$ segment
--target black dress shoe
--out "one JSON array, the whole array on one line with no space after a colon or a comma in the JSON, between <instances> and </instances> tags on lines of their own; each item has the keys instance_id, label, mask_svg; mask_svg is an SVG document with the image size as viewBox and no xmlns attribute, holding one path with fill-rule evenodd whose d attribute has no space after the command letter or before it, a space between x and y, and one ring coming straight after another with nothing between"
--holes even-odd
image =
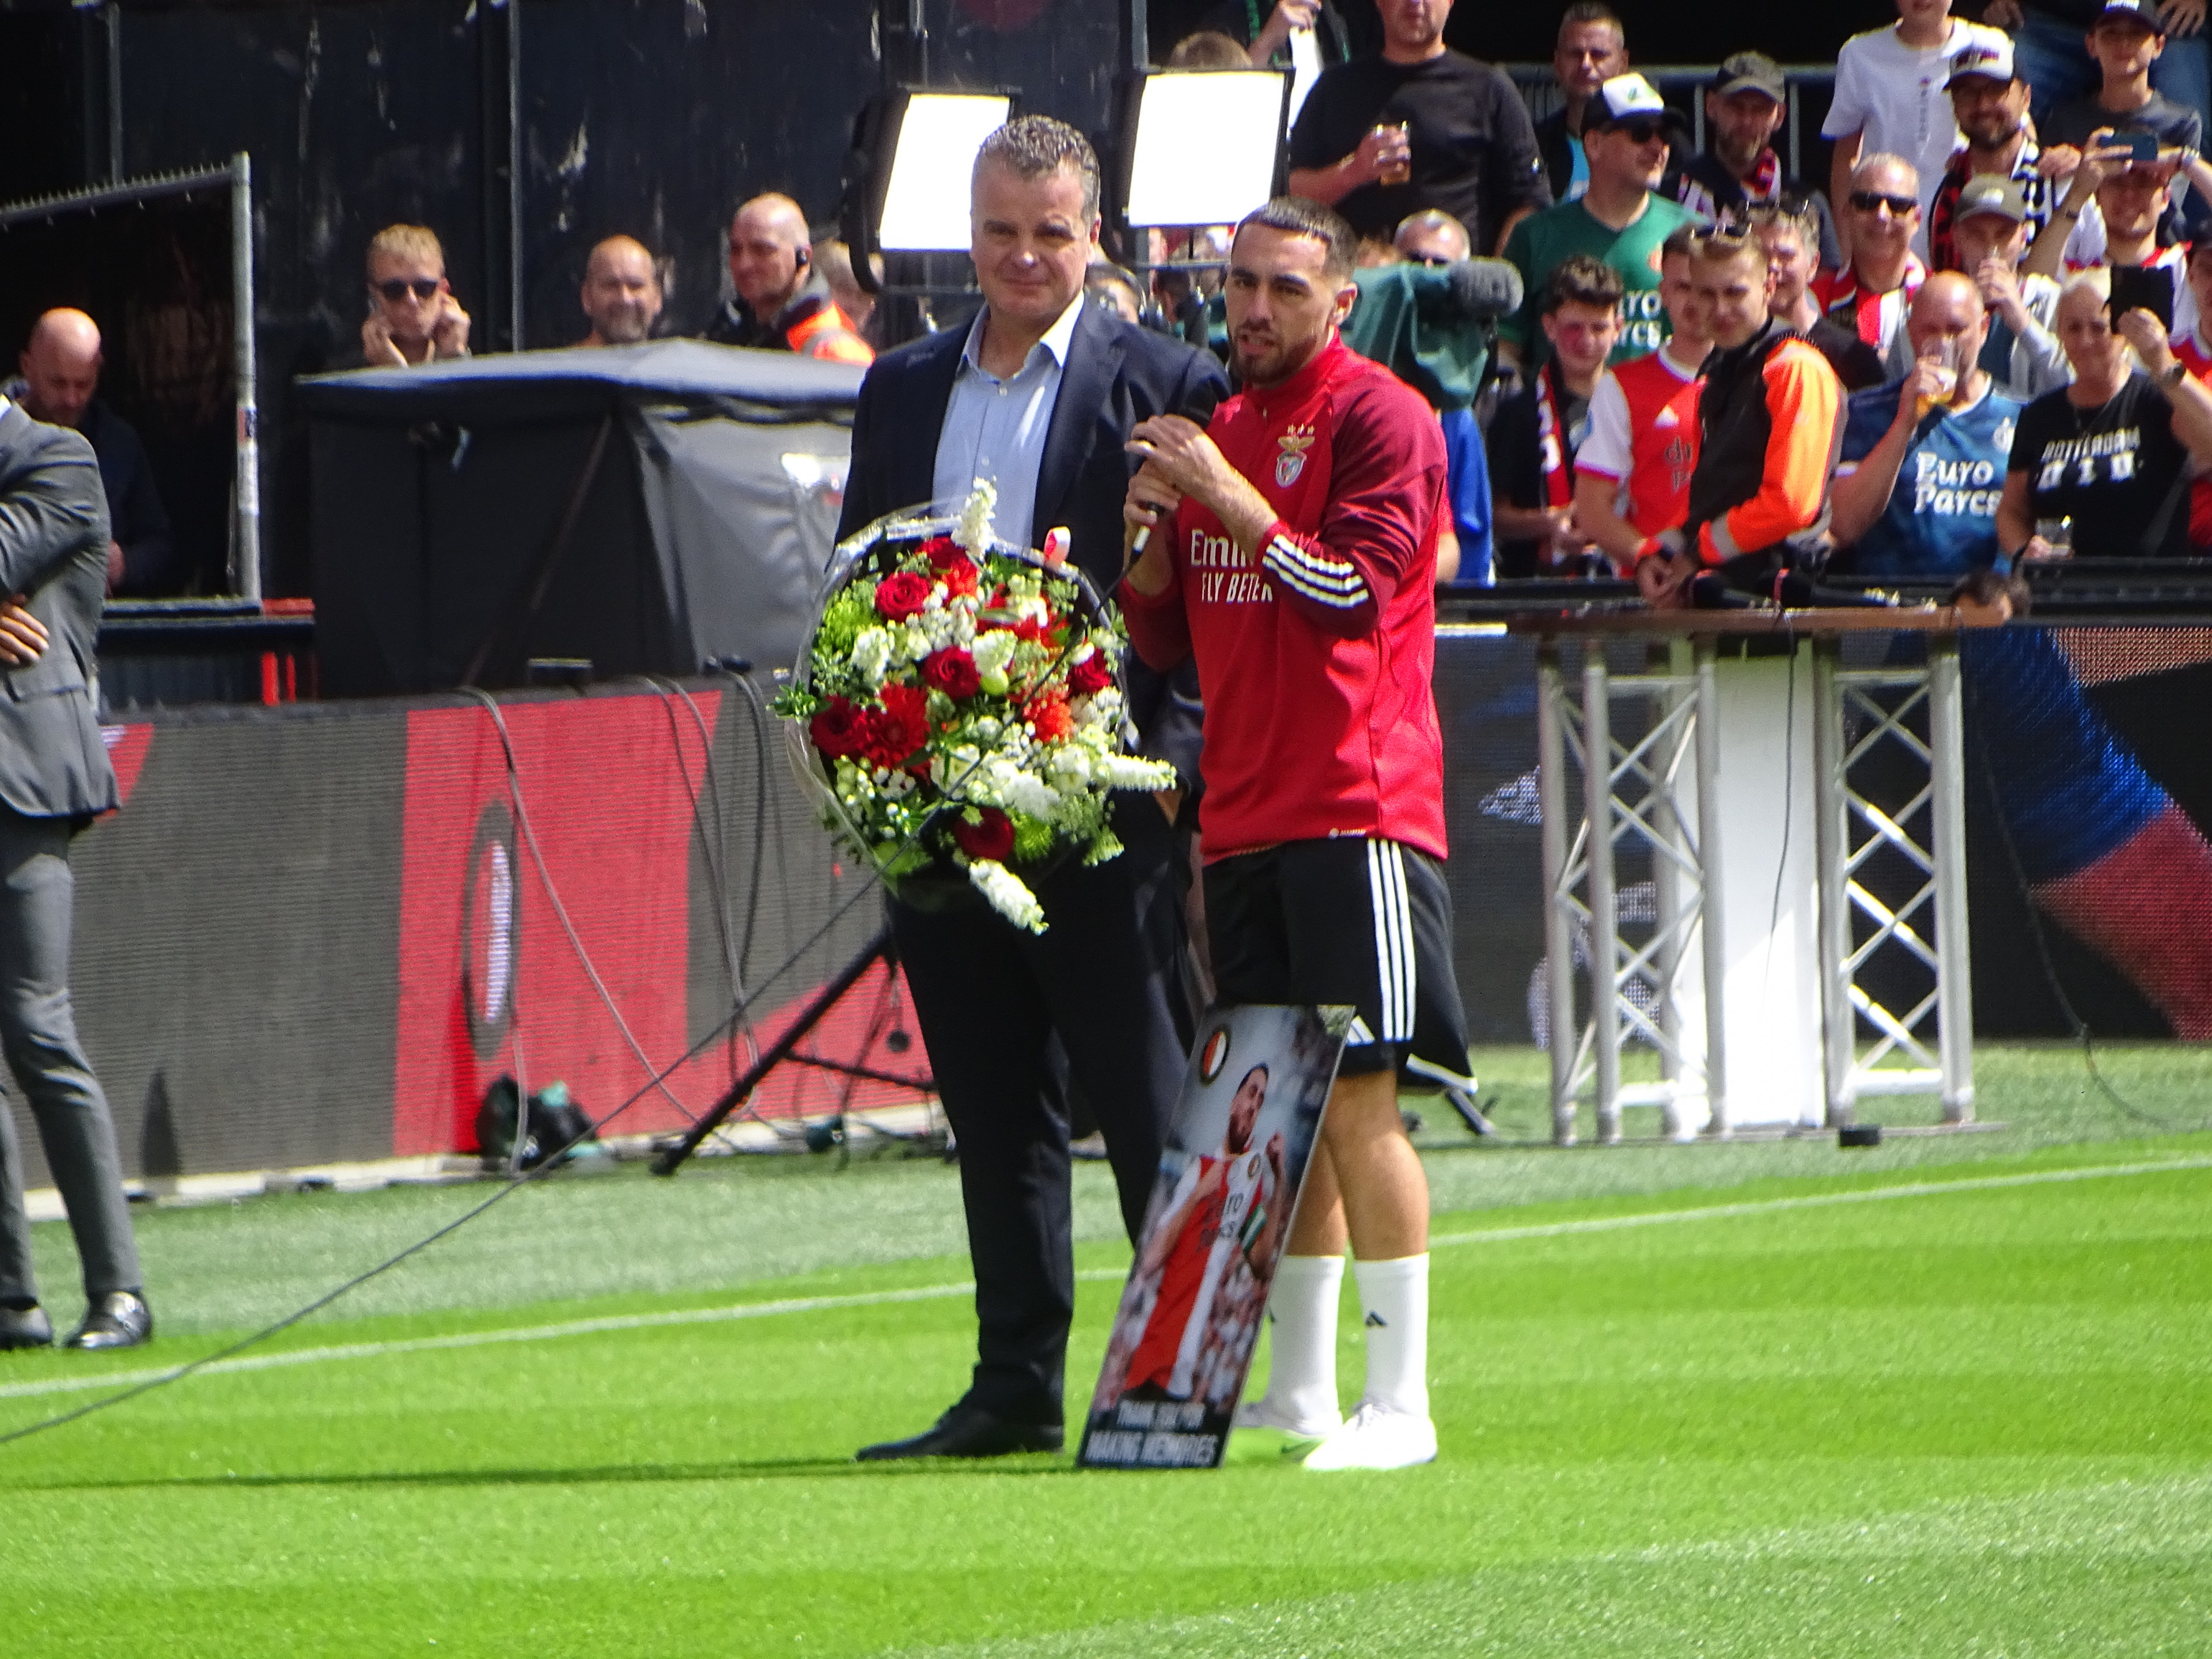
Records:
<instances>
[{"instance_id":1,"label":"black dress shoe","mask_svg":"<svg viewBox=\"0 0 2212 1659\"><path fill-rule=\"evenodd\" d=\"M53 1340L53 1329L48 1316L41 1307L35 1304L26 1310L0 1308L0 1351L51 1346Z\"/></svg>"},{"instance_id":2,"label":"black dress shoe","mask_svg":"<svg viewBox=\"0 0 2212 1659\"><path fill-rule=\"evenodd\" d=\"M89 1310L82 1324L64 1346L74 1350L106 1350L137 1346L150 1340L154 1325L149 1308L140 1295L128 1291L106 1294Z\"/></svg>"},{"instance_id":3,"label":"black dress shoe","mask_svg":"<svg viewBox=\"0 0 2212 1659\"><path fill-rule=\"evenodd\" d=\"M1007 1419L963 1401L949 1409L930 1430L911 1438L870 1445L855 1453L856 1461L888 1461L934 1457L982 1458L1027 1452L1059 1452L1065 1445L1062 1425L1022 1423Z\"/></svg>"}]
</instances>

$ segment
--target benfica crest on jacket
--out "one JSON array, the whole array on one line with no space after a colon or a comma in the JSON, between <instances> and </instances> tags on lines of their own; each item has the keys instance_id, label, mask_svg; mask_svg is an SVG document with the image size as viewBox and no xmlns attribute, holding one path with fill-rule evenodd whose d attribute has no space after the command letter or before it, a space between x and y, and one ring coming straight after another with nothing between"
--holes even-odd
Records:
<instances>
[{"instance_id":1,"label":"benfica crest on jacket","mask_svg":"<svg viewBox=\"0 0 2212 1659\"><path fill-rule=\"evenodd\" d=\"M1278 439L1281 452L1276 461L1275 476L1279 487L1287 488L1296 483L1304 469L1307 451L1314 442L1315 434L1311 424L1289 427Z\"/></svg>"}]
</instances>

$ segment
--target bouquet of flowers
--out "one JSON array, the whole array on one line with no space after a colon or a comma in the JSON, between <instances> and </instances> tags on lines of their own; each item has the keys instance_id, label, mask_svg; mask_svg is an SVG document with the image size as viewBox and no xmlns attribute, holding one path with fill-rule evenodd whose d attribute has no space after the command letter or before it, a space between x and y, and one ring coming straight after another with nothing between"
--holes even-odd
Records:
<instances>
[{"instance_id":1,"label":"bouquet of flowers","mask_svg":"<svg viewBox=\"0 0 2212 1659\"><path fill-rule=\"evenodd\" d=\"M842 546L813 635L773 708L786 718L794 763L833 836L876 866L892 890L911 899L935 876L958 873L1006 919L1036 933L1046 930L1042 908L1024 876L1071 854L1100 864L1122 850L1108 822L1109 791L1173 788L1174 767L1127 754L1118 665L1125 633L1078 569L996 540L990 523L996 490L981 480L957 517L907 513L877 521Z\"/></svg>"}]
</instances>

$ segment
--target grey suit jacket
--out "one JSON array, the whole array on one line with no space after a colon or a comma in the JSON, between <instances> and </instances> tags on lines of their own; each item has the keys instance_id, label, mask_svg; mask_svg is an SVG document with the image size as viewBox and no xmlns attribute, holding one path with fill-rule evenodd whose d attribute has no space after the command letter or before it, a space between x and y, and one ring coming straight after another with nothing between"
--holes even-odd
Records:
<instances>
[{"instance_id":1,"label":"grey suit jacket","mask_svg":"<svg viewBox=\"0 0 2212 1659\"><path fill-rule=\"evenodd\" d=\"M46 651L33 665L0 671L0 802L29 817L78 817L110 810L118 803L116 781L98 726L96 641L105 595L109 518L97 462L89 443L77 432L34 422L11 403L0 416L0 596L21 593L50 635Z\"/></svg>"}]
</instances>

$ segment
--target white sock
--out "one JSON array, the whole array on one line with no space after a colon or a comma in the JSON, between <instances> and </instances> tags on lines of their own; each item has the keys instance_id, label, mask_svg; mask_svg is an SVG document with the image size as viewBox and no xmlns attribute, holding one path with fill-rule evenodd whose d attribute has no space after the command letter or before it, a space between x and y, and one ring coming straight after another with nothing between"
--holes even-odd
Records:
<instances>
[{"instance_id":1,"label":"white sock","mask_svg":"<svg viewBox=\"0 0 2212 1659\"><path fill-rule=\"evenodd\" d=\"M1355 1261L1354 1269L1364 1314L1367 1368L1363 1400L1425 1419L1430 1414L1425 1371L1429 1294L1429 1255L1425 1254L1395 1260Z\"/></svg>"},{"instance_id":2,"label":"white sock","mask_svg":"<svg viewBox=\"0 0 2212 1659\"><path fill-rule=\"evenodd\" d=\"M1336 1338L1344 1262L1343 1257L1283 1255L1279 1260L1269 1300L1271 1362L1267 1398L1276 1409L1305 1420L1324 1418L1333 1421L1340 1410L1336 1374Z\"/></svg>"}]
</instances>

